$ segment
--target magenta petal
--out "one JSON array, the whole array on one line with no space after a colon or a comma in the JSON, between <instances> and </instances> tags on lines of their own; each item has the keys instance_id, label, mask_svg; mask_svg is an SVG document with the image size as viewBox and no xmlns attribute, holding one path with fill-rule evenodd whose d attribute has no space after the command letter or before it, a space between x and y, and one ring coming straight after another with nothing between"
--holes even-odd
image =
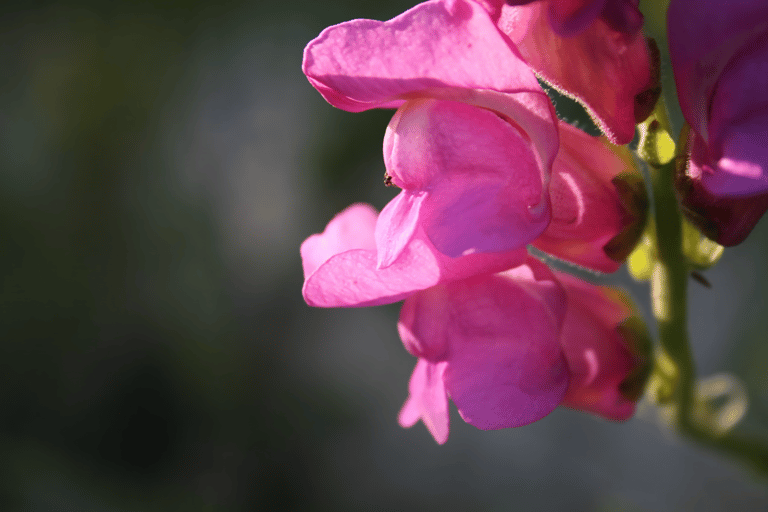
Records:
<instances>
[{"instance_id":1,"label":"magenta petal","mask_svg":"<svg viewBox=\"0 0 768 512\"><path fill-rule=\"evenodd\" d=\"M422 3L387 22L368 20L354 20L327 28L306 47L304 54L303 70L314 86L335 106L353 111L379 107L394 100L423 96L432 96L431 92L448 89L486 89L503 92L531 91L536 93L540 89L532 73L499 32L486 11L478 3L465 0L436 0Z\"/></svg>"},{"instance_id":2,"label":"magenta petal","mask_svg":"<svg viewBox=\"0 0 768 512\"><path fill-rule=\"evenodd\" d=\"M567 389L569 376L566 362L559 344L559 331L550 313L536 297L532 297L515 286L512 281L500 277L490 279L482 286L474 285L473 293L461 296L465 306L455 313L458 317L452 326L451 343L451 354L445 376L446 386L463 419L474 426L486 430L521 426L539 420L551 412L561 401Z\"/></svg>"},{"instance_id":3,"label":"magenta petal","mask_svg":"<svg viewBox=\"0 0 768 512\"><path fill-rule=\"evenodd\" d=\"M517 128L490 111L461 103L431 100L407 102L398 112L390 124L385 141L385 163L394 183L402 187L428 190L421 203L422 221L427 235L438 250L451 257L478 252L499 252L522 247L537 237L548 226L549 210L545 186L549 176L540 169L530 143ZM381 246L381 238L377 236L377 243Z\"/></svg>"},{"instance_id":4,"label":"magenta petal","mask_svg":"<svg viewBox=\"0 0 768 512\"><path fill-rule=\"evenodd\" d=\"M645 218L645 211L632 212L625 203L625 197L620 194L612 179L621 174L626 177L636 175L637 181L642 184L642 177L635 166L628 148L612 145L603 138L593 137L566 123L560 122L561 148L554 163L550 191L552 210L552 220L544 233L532 243L536 248L560 258L593 270L609 273L617 270L622 262L611 258L606 251L606 246L618 235L636 223L639 227L637 237L641 233ZM627 244L633 245L637 240L629 237Z\"/></svg>"},{"instance_id":5,"label":"magenta petal","mask_svg":"<svg viewBox=\"0 0 768 512\"><path fill-rule=\"evenodd\" d=\"M457 258L450 258L439 253L421 231L416 233L410 243L391 266L378 269L376 250L350 250L331 257L306 278L303 289L304 300L312 307L361 307L393 303L404 299L415 292L449 281L467 278L472 275L497 272L518 265L524 261L527 253L522 249L492 254L478 254Z\"/></svg>"},{"instance_id":6,"label":"magenta petal","mask_svg":"<svg viewBox=\"0 0 768 512\"><path fill-rule=\"evenodd\" d=\"M708 124L713 94L726 69L737 63L736 56L755 47L761 40L765 41L768 30L764 22L768 17L768 3L761 0L731 0L725 5L718 0L671 0L668 11L668 30L670 54L681 110L692 129L708 140ZM733 91L729 86L724 92L737 101L743 101L749 104L765 97L765 89L759 89L759 82L755 84L753 80L765 80L765 75L743 75L738 80L743 83ZM750 86L760 91L757 96L747 94L740 98ZM754 63L766 63L765 54Z\"/></svg>"},{"instance_id":7,"label":"magenta petal","mask_svg":"<svg viewBox=\"0 0 768 512\"><path fill-rule=\"evenodd\" d=\"M443 381L443 376L447 363L431 363L423 359L419 359L409 382L409 396L398 416L398 421L402 427L409 428L421 419L437 443L444 444L447 440L449 433L449 418L447 397Z\"/></svg>"},{"instance_id":8,"label":"magenta petal","mask_svg":"<svg viewBox=\"0 0 768 512\"><path fill-rule=\"evenodd\" d=\"M338 254L328 260L306 279L303 289L303 295L309 306L322 307L362 307L392 303L402 300L415 292L437 284L440 280L440 270L431 251L423 242L416 241L401 255L396 264L381 270L377 269L377 256L374 250L353 250Z\"/></svg>"},{"instance_id":9,"label":"magenta petal","mask_svg":"<svg viewBox=\"0 0 768 512\"><path fill-rule=\"evenodd\" d=\"M335 216L329 223L322 234L312 235L303 242L301 248L301 255L305 278L311 274L323 263L336 254L352 249L375 249L375 243L373 235L373 228L376 224L377 214L374 208L366 204L358 203L350 206Z\"/></svg>"},{"instance_id":10,"label":"magenta petal","mask_svg":"<svg viewBox=\"0 0 768 512\"><path fill-rule=\"evenodd\" d=\"M374 108L399 106L403 100L422 97L458 101L494 110L514 120L531 139L541 168L548 170L557 150L556 118L550 102L529 66L499 30L483 5L491 11L498 10L498 2L479 3L465 0L436 0L420 4L390 21L355 20L328 28L305 48L303 69L310 81L332 105L354 112Z\"/></svg>"},{"instance_id":11,"label":"magenta petal","mask_svg":"<svg viewBox=\"0 0 768 512\"><path fill-rule=\"evenodd\" d=\"M721 195L724 190L734 190L734 185L757 184L757 180L746 178L738 179L735 174L727 173L719 167L714 170L710 167L710 158L706 144L692 129L689 134L690 159L685 170L685 176L678 182L682 187L683 206L689 214L693 214L693 220L707 236L725 246L734 246L744 241L768 208L768 192L757 193L749 196ZM707 191L707 186L712 187L713 192Z\"/></svg>"},{"instance_id":12,"label":"magenta petal","mask_svg":"<svg viewBox=\"0 0 768 512\"><path fill-rule=\"evenodd\" d=\"M451 303L451 298L446 287L439 286L427 292L419 293L405 300L401 309L398 324L398 332L408 352L417 357L432 361L439 361L447 356L449 334L447 330L446 314Z\"/></svg>"},{"instance_id":13,"label":"magenta petal","mask_svg":"<svg viewBox=\"0 0 768 512\"><path fill-rule=\"evenodd\" d=\"M381 269L388 267L401 255L407 245L411 240L418 226L420 208L427 194L423 192L412 193L407 191L403 191L385 206L380 215L375 228L376 249L378 254L377 267Z\"/></svg>"},{"instance_id":14,"label":"magenta petal","mask_svg":"<svg viewBox=\"0 0 768 512\"><path fill-rule=\"evenodd\" d=\"M613 420L625 420L635 412L635 402L622 394L622 384L644 361L634 355L617 326L635 312L625 297L607 288L595 286L567 274L558 273L558 277L567 290L569 305L563 328L562 341L571 374L571 383L562 405L582 410Z\"/></svg>"},{"instance_id":15,"label":"magenta petal","mask_svg":"<svg viewBox=\"0 0 768 512\"><path fill-rule=\"evenodd\" d=\"M587 27L573 37L563 38L550 29L545 3L535 2L528 5L516 7L505 6L498 24L517 46L524 57L543 79L561 91L581 101L590 112L601 129L611 141L617 144L625 144L631 141L635 132L635 97L652 86L651 59L647 44L641 33L628 34L613 30L600 18L596 19Z\"/></svg>"},{"instance_id":16,"label":"magenta petal","mask_svg":"<svg viewBox=\"0 0 768 512\"><path fill-rule=\"evenodd\" d=\"M686 168L679 173L676 183L682 203L690 217L710 237L725 245L736 245L745 239L768 207L768 98L765 93L768 83L768 3L754 0L738 0L724 4L710 0L672 0L668 12L668 29L671 59L681 110L691 129L688 146L690 159Z\"/></svg>"},{"instance_id":17,"label":"magenta petal","mask_svg":"<svg viewBox=\"0 0 768 512\"><path fill-rule=\"evenodd\" d=\"M712 174L703 176L703 184L712 193L723 196L751 196L768 191L768 96L768 25L764 25L762 41L750 44L732 59L718 82L711 101L708 130L710 156L716 160L716 168Z\"/></svg>"},{"instance_id":18,"label":"magenta petal","mask_svg":"<svg viewBox=\"0 0 768 512\"><path fill-rule=\"evenodd\" d=\"M714 195L727 197L754 196L768 192L768 127L768 110L760 118L729 127L728 133L722 139L721 156L712 172L703 173L702 182L705 188Z\"/></svg>"},{"instance_id":19,"label":"magenta petal","mask_svg":"<svg viewBox=\"0 0 768 512\"><path fill-rule=\"evenodd\" d=\"M479 253L456 258L448 257L436 250L420 226L411 234L401 235L408 240L403 248L396 248L399 254L388 267L379 267L374 238L375 211L367 205L354 205L332 219L324 233L308 238L302 246L302 256L306 275L303 290L304 299L310 306L323 307L358 307L385 304L399 301L418 291L434 286L442 282L464 279L479 274L494 273L520 265L527 259L526 249L522 248L496 253Z\"/></svg>"},{"instance_id":20,"label":"magenta petal","mask_svg":"<svg viewBox=\"0 0 768 512\"><path fill-rule=\"evenodd\" d=\"M559 342L560 324L563 317L565 301L562 290L543 264L530 259L527 265L508 273L473 278L432 288L413 296L409 301L426 301L438 304L448 296L448 304L443 308L411 306L415 309L435 316L426 322L410 322L409 335L420 340L419 345L430 347L439 345L441 341L428 341L443 334L447 343L445 381L446 388L464 420L482 429L494 429L519 426L538 420L550 412L559 404L568 386L568 371ZM444 324L442 331L433 332L433 327L438 321Z\"/></svg>"}]
</instances>

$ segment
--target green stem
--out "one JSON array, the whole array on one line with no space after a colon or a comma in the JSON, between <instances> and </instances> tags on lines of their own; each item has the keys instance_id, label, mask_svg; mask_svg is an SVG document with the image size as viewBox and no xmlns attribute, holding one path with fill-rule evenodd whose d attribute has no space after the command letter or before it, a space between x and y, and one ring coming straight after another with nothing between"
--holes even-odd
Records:
<instances>
[{"instance_id":1,"label":"green stem","mask_svg":"<svg viewBox=\"0 0 768 512\"><path fill-rule=\"evenodd\" d=\"M673 426L688 438L741 460L749 465L762 476L768 476L768 446L763 440L732 432L721 434L713 426L713 418L696 413L701 410L696 393L696 371L690 347L687 329L687 285L690 270L683 253L682 232L682 219L674 191L674 160L662 165L652 165L652 181L658 257L652 282L652 293L661 349L673 365L676 383L670 403Z\"/></svg>"},{"instance_id":2,"label":"green stem","mask_svg":"<svg viewBox=\"0 0 768 512\"><path fill-rule=\"evenodd\" d=\"M687 329L687 288L688 270L682 248L682 223L673 188L674 168L674 160L652 171L652 180L656 234L658 249L658 258L652 282L652 293L655 305L654 311L657 321L661 348L674 364L678 379L673 399L674 406L674 421L681 430L688 430L693 423L692 412L693 408L695 367L689 345Z\"/></svg>"}]
</instances>

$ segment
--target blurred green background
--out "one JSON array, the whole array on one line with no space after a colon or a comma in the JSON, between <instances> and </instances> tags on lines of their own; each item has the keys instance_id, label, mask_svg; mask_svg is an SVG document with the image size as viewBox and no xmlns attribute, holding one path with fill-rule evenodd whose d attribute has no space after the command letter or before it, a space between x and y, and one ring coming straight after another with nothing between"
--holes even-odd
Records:
<instances>
[{"instance_id":1,"label":"blurred green background","mask_svg":"<svg viewBox=\"0 0 768 512\"><path fill-rule=\"evenodd\" d=\"M533 426L485 433L464 424L453 410L451 439L439 448L421 425L404 431L396 423L414 361L401 346L395 329L398 305L360 310L311 310L301 300L300 242L351 202L368 201L381 208L395 191L382 186L381 139L391 112L345 113L329 107L300 74L301 49L326 26L357 17L388 19L413 3L337 0L330 2L175 2L5 2L0 9L0 369L0 511L503 510L696 510L766 510L768 489L736 465L677 440L659 429L652 409L642 406L636 418L620 425L561 409ZM752 401L746 427L765 434L768 423L766 260L768 225L761 223L746 244L728 251L720 265L707 274L714 288L692 287L691 329L701 374L734 370L745 379ZM624 270L610 280L626 284L647 313L647 287L629 281Z\"/></svg>"}]
</instances>

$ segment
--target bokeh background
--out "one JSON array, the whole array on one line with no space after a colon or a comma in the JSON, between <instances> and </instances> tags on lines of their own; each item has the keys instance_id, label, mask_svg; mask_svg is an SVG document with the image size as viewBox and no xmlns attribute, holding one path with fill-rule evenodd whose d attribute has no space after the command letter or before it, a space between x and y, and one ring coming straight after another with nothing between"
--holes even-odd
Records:
<instances>
[{"instance_id":1,"label":"bokeh background","mask_svg":"<svg viewBox=\"0 0 768 512\"><path fill-rule=\"evenodd\" d=\"M328 106L300 73L301 50L325 26L357 17L387 19L410 7L413 2L360 0L272 2L173 0L162 2L4 2L0 8L0 470L0 511L510 510L535 511L762 511L768 509L768 487L736 464L681 441L660 428L653 408L642 406L634 420L617 425L571 410L557 410L539 423L513 430L482 432L467 425L452 411L452 434L446 446L438 447L421 424L404 431L395 422L415 360L403 350L395 329L398 305L358 310L312 310L302 302L299 244L349 203L366 200L380 209L396 192L382 185L381 139L391 112L345 113ZM768 224L762 222L745 244L727 251L720 264L706 273L713 289L692 284L691 329L699 372L733 371L743 378L752 400L745 428L768 436L768 299ZM627 285L643 311L648 312L647 286L632 282L624 270L602 281ZM655 2L643 0L650 31L659 30ZM664 81L671 94L671 72L665 67Z\"/></svg>"}]
</instances>

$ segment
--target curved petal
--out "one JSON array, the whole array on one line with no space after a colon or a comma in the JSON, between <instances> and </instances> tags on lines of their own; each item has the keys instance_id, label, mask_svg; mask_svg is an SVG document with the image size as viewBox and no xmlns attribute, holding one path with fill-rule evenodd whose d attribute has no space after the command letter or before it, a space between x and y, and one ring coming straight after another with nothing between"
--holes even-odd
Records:
<instances>
[{"instance_id":1,"label":"curved petal","mask_svg":"<svg viewBox=\"0 0 768 512\"><path fill-rule=\"evenodd\" d=\"M758 0L730 0L726 7L722 2L715 0L671 0L668 10L668 31L670 54L680 105L684 116L690 125L705 141L709 141L708 127L710 115L710 103L721 76L736 55L765 38L768 31L768 3ZM764 79L764 75L750 75L740 78L748 80L741 87L751 87L750 81ZM749 94L742 100L750 103L758 98ZM728 91L735 98L739 96L740 87L735 91ZM759 94L760 99L765 96L763 88ZM766 62L764 53L759 62Z\"/></svg>"},{"instance_id":2,"label":"curved petal","mask_svg":"<svg viewBox=\"0 0 768 512\"><path fill-rule=\"evenodd\" d=\"M727 7L711 0L692 2L688 0L672 0L668 13L668 29L671 58L682 112L691 128L688 138L689 161L684 168L678 168L676 187L689 217L710 237L725 245L736 245L746 238L768 207L768 99L765 92L768 87L768 3L751 0L739 0L729 3Z\"/></svg>"},{"instance_id":3,"label":"curved petal","mask_svg":"<svg viewBox=\"0 0 768 512\"><path fill-rule=\"evenodd\" d=\"M631 299L624 293L617 289L605 286L598 286L564 272L554 271L555 276L564 287L568 296L568 307L574 306L577 310L581 309L591 312L592 316L596 319L612 328L636 313L636 308Z\"/></svg>"},{"instance_id":4,"label":"curved petal","mask_svg":"<svg viewBox=\"0 0 768 512\"><path fill-rule=\"evenodd\" d=\"M440 269L432 253L424 243L416 240L401 256L395 264L383 269L377 269L377 255L375 250L352 250L335 255L328 260L306 279L302 290L304 298L308 305L318 307L362 307L392 303L402 300L417 291L433 286L440 281Z\"/></svg>"},{"instance_id":5,"label":"curved petal","mask_svg":"<svg viewBox=\"0 0 768 512\"><path fill-rule=\"evenodd\" d=\"M320 265L336 254L353 249L376 249L373 232L378 214L372 206L366 204L358 203L350 206L338 214L330 221L322 234L312 235L303 242L300 249L305 279L312 274Z\"/></svg>"},{"instance_id":6,"label":"curved petal","mask_svg":"<svg viewBox=\"0 0 768 512\"><path fill-rule=\"evenodd\" d=\"M388 128L385 141L385 163L394 183L404 188L428 191L420 200L422 223L427 235L438 250L451 257L478 252L500 252L525 246L545 229L549 221L549 208L544 181L529 141L517 128L490 111L461 103L435 100L420 100L406 103L398 112ZM381 251L382 238L376 237Z\"/></svg>"},{"instance_id":7,"label":"curved petal","mask_svg":"<svg viewBox=\"0 0 768 512\"><path fill-rule=\"evenodd\" d=\"M704 186L706 182L705 178L713 178L716 172L723 172L719 168L715 170L710 167L711 160L706 143L691 129L688 140L689 160L684 168L678 170L676 186L687 216L710 238L725 246L734 246L744 241L768 208L768 192L758 193L748 196L729 196L711 192ZM725 176L734 179L733 175ZM715 189L719 191L715 181Z\"/></svg>"},{"instance_id":8,"label":"curved petal","mask_svg":"<svg viewBox=\"0 0 768 512\"><path fill-rule=\"evenodd\" d=\"M624 338L624 331L617 327L634 312L627 298L607 288L592 285L569 275L558 273L558 277L568 293L568 306L561 340L566 356L571 375L569 388L562 405L593 413L612 420L626 420L634 414L635 400L626 396L624 383L647 363L645 359L633 353Z\"/></svg>"},{"instance_id":9,"label":"curved petal","mask_svg":"<svg viewBox=\"0 0 768 512\"><path fill-rule=\"evenodd\" d=\"M449 333L445 314L448 310L451 298L446 287L439 286L427 293L418 293L406 299L401 309L398 324L398 332L402 341L409 353L417 357L431 361L438 361L443 360L447 357Z\"/></svg>"},{"instance_id":10,"label":"curved petal","mask_svg":"<svg viewBox=\"0 0 768 512\"><path fill-rule=\"evenodd\" d=\"M443 376L447 363L431 363L423 359L419 359L409 382L409 396L399 414L398 419L400 425L405 428L413 426L419 419L423 421L428 430L438 444L444 444L447 440L449 433L449 424L448 401L443 380Z\"/></svg>"},{"instance_id":11,"label":"curved petal","mask_svg":"<svg viewBox=\"0 0 768 512\"><path fill-rule=\"evenodd\" d=\"M596 19L586 28L573 37L563 38L550 29L545 3L537 2L529 5L504 7L498 25L517 46L524 57L542 78L560 91L581 101L590 112L601 129L611 141L617 144L628 144L634 136L637 119L635 112L636 98L657 87L649 46L640 32L629 34L613 30L601 19ZM650 112L640 108L638 116L647 116Z\"/></svg>"},{"instance_id":12,"label":"curved petal","mask_svg":"<svg viewBox=\"0 0 768 512\"><path fill-rule=\"evenodd\" d=\"M590 269L608 273L616 271L642 235L646 217L647 200L642 176L636 168L627 147L610 145L604 138L591 137L577 128L561 122L561 148L555 161L550 188L550 195L552 207L552 220L545 232L532 243L535 247L557 257Z\"/></svg>"},{"instance_id":13,"label":"curved petal","mask_svg":"<svg viewBox=\"0 0 768 512\"><path fill-rule=\"evenodd\" d=\"M722 196L749 196L768 192L768 95L768 27L760 42L748 45L732 59L718 82L711 100L711 107L708 127L710 154L715 162L716 170L703 176L703 185L714 194Z\"/></svg>"},{"instance_id":14,"label":"curved petal","mask_svg":"<svg viewBox=\"0 0 768 512\"><path fill-rule=\"evenodd\" d=\"M360 307L387 304L402 300L416 292L444 282L462 279L478 274L498 272L518 265L525 261L527 254L525 248L501 253L476 254L455 258L448 257L438 252L420 229L392 265L385 268L378 268L376 251L360 249L347 251L331 257L306 278L303 289L303 295L309 306L322 307Z\"/></svg>"},{"instance_id":15,"label":"curved petal","mask_svg":"<svg viewBox=\"0 0 768 512\"><path fill-rule=\"evenodd\" d=\"M421 207L428 194L422 192L415 192L403 191L387 204L381 213L375 227L376 248L378 257L377 262L377 268L382 269L392 265L403 252L417 230Z\"/></svg>"},{"instance_id":16,"label":"curved petal","mask_svg":"<svg viewBox=\"0 0 768 512\"><path fill-rule=\"evenodd\" d=\"M304 53L303 71L313 85L334 106L354 112L375 108L399 106L403 100L424 97L458 101L495 110L514 120L533 141L541 169L548 171L557 149L556 117L549 99L539 85L534 74L517 50L498 29L486 9L495 10L498 6L496 2L479 3L467 0L434 0L422 3L389 21L355 20L328 28L307 46Z\"/></svg>"},{"instance_id":17,"label":"curved petal","mask_svg":"<svg viewBox=\"0 0 768 512\"><path fill-rule=\"evenodd\" d=\"M471 278L429 289L410 298L408 302L433 301L439 303L447 296L448 301L445 308L424 308L434 317L426 322L415 322L409 325L409 334L422 340L421 346L435 346L434 336L444 337L447 350L444 357L447 364L444 376L445 387L465 421L482 429L497 429L524 425L544 417L559 404L568 386L568 370L559 342L560 325L564 312L564 297L559 285L545 266L530 258L526 266L501 274ZM444 328L436 333L431 326L441 322Z\"/></svg>"},{"instance_id":18,"label":"curved petal","mask_svg":"<svg viewBox=\"0 0 768 512\"><path fill-rule=\"evenodd\" d=\"M443 89L486 89L509 93L525 91L538 93L541 89L526 64L498 31L488 14L478 3L466 0L435 0L422 3L387 22L368 20L354 20L327 28L305 48L303 70L312 83L332 105L352 111L358 111L379 107L392 101L421 96L430 96L429 91Z\"/></svg>"}]
</instances>

